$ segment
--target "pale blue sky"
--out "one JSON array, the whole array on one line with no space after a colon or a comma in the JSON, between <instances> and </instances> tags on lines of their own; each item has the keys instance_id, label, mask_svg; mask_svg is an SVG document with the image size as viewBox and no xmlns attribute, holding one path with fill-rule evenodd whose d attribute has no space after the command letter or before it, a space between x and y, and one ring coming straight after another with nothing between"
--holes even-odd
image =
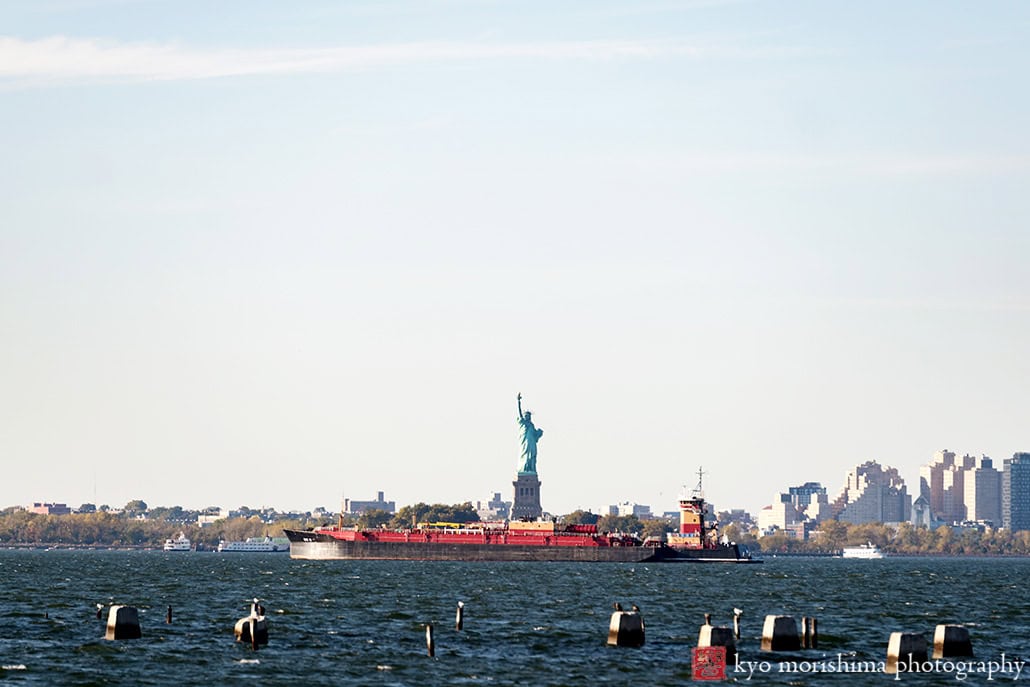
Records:
<instances>
[{"instance_id":1,"label":"pale blue sky","mask_svg":"<svg viewBox=\"0 0 1030 687\"><path fill-rule=\"evenodd\" d=\"M870 458L897 467L915 492L918 466L940 448L1004 458L1030 448L1030 95L1030 5L1025 3L895 2L250 2L25 1L0 4L0 457L0 506L52 500L110 503L337 508L341 497L454 502L510 491L518 453L514 397L520 390L544 433L539 461L544 507L556 513L630 499L666 511L701 464L716 507L760 508L789 485L817 479L835 496L849 468Z\"/></svg>"}]
</instances>

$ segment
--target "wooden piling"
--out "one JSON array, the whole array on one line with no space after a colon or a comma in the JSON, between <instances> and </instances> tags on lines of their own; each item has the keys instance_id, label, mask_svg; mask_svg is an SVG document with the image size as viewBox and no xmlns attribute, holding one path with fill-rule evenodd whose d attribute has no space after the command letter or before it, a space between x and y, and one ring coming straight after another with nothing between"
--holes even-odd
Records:
<instances>
[{"instance_id":1,"label":"wooden piling","mask_svg":"<svg viewBox=\"0 0 1030 687\"><path fill-rule=\"evenodd\" d=\"M818 648L818 640L817 619L810 617L802 617L802 648Z\"/></svg>"}]
</instances>

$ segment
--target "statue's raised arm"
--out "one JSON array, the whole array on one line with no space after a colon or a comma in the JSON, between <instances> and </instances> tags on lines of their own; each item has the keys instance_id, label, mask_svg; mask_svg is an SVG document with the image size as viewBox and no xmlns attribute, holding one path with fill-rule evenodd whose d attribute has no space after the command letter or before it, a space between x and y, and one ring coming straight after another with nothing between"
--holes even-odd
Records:
<instances>
[{"instance_id":1,"label":"statue's raised arm","mask_svg":"<svg viewBox=\"0 0 1030 687\"><path fill-rule=\"evenodd\" d=\"M521 395L519 392L517 399L518 416L517 421L521 429L522 458L520 474L527 473L536 474L537 443L544 432L533 424L531 411L522 412L521 403Z\"/></svg>"}]
</instances>

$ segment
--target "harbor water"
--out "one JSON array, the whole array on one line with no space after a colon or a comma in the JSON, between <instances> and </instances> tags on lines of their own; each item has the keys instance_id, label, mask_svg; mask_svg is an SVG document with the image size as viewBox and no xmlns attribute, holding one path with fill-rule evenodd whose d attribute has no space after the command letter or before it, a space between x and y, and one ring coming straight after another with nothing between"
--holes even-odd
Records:
<instances>
[{"instance_id":1,"label":"harbor water","mask_svg":"<svg viewBox=\"0 0 1030 687\"><path fill-rule=\"evenodd\" d=\"M295 561L282 554L171 553L143 551L4 551L0 554L0 683L63 685L196 685L200 684L339 685L681 685L692 681L691 652L707 612L715 625L732 626L733 608L743 609L739 664L727 666L727 678L738 683L793 685L983 684L987 663L1030 659L1029 559L893 558L871 561L822 558L773 558L760 565L681 564L485 563L386 561ZM975 655L968 666L940 665L933 672L892 676L863 669L885 659L890 632L922 632L931 646L937 624L961 624L970 629ZM784 654L761 653L758 643L766 614L817 617L820 647ZM605 646L613 601L640 606L646 625L646 644L638 649ZM106 614L96 619L96 603L134 605L140 610L141 640L105 641ZM248 613L251 598L260 597L269 619L269 644L257 651L233 641L233 623ZM435 624L436 656L426 656L425 623ZM457 602L464 602L464 630L454 630ZM994 673L991 685L1012 682L1015 672ZM1024 667L1018 681L1030 681L1030 667ZM167 606L172 606L172 623L166 623Z\"/></svg>"}]
</instances>

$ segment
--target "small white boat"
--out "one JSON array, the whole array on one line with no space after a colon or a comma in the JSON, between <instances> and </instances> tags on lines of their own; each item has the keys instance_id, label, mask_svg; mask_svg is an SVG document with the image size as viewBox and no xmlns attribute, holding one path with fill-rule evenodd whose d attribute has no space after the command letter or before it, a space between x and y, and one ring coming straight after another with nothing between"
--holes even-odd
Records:
<instances>
[{"instance_id":1,"label":"small white boat","mask_svg":"<svg viewBox=\"0 0 1030 687\"><path fill-rule=\"evenodd\" d=\"M883 552L875 545L868 543L857 546L845 546L842 551L842 558L867 559L880 559L884 558Z\"/></svg>"},{"instance_id":2,"label":"small white boat","mask_svg":"<svg viewBox=\"0 0 1030 687\"><path fill-rule=\"evenodd\" d=\"M184 532L179 532L175 538L166 539L163 548L164 551L191 551L192 547L190 539L185 536Z\"/></svg>"},{"instance_id":3,"label":"small white boat","mask_svg":"<svg viewBox=\"0 0 1030 687\"><path fill-rule=\"evenodd\" d=\"M255 537L249 538L245 541L235 541L231 542L221 541L218 546L218 552L245 552L268 553L288 552L290 548L289 541L286 537L278 538L273 538L266 536L262 538Z\"/></svg>"}]
</instances>

